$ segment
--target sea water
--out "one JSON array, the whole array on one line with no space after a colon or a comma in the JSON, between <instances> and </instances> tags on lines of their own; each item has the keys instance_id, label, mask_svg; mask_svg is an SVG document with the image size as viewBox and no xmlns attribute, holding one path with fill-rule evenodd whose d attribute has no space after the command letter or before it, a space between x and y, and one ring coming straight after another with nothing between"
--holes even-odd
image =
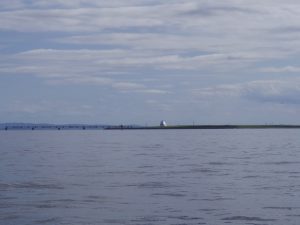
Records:
<instances>
[{"instance_id":1,"label":"sea water","mask_svg":"<svg viewBox=\"0 0 300 225\"><path fill-rule=\"evenodd\" d=\"M284 129L252 130L181 130L67 131L0 131L0 225L58 224L85 225L91 224L116 225L150 225L243 224L298 225L300 220L300 130Z\"/></svg>"}]
</instances>

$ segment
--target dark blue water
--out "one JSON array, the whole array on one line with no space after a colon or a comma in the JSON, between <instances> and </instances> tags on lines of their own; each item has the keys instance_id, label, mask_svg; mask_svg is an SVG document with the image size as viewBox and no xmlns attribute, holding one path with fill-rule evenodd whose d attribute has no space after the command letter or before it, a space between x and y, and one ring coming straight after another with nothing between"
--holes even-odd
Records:
<instances>
[{"instance_id":1,"label":"dark blue water","mask_svg":"<svg viewBox=\"0 0 300 225\"><path fill-rule=\"evenodd\" d=\"M0 131L0 225L58 224L87 225L89 224L144 225L249 224L262 224L279 225L300 224L300 130L184 130L86 131Z\"/></svg>"}]
</instances>

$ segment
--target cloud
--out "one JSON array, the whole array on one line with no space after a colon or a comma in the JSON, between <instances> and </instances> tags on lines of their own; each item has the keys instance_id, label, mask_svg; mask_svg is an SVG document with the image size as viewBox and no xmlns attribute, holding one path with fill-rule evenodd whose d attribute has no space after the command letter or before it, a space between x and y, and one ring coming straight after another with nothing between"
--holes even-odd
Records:
<instances>
[{"instance_id":1,"label":"cloud","mask_svg":"<svg viewBox=\"0 0 300 225\"><path fill-rule=\"evenodd\" d=\"M261 80L248 82L244 83L225 85L220 85L212 87L204 88L200 89L196 89L192 91L194 95L202 99L221 98L240 98L254 101L264 103L264 102L284 104L293 104L300 105L300 80L298 79L288 80Z\"/></svg>"},{"instance_id":2,"label":"cloud","mask_svg":"<svg viewBox=\"0 0 300 225\"><path fill-rule=\"evenodd\" d=\"M0 3L0 12L3 11L10 10L14 10L26 7L26 3L23 2L25 1L17 0L1 0Z\"/></svg>"},{"instance_id":3,"label":"cloud","mask_svg":"<svg viewBox=\"0 0 300 225\"><path fill-rule=\"evenodd\" d=\"M1 43L0 66L0 80L5 82L18 78L38 81L46 89L67 89L72 87L98 89L104 94L108 93L116 97L116 101L105 101L107 119L111 116L112 102L117 102L120 98L135 97L134 105L143 105L149 97L160 105L167 105L174 113L173 117L181 117L185 108L193 108L187 117L195 116L204 111L209 116L212 110L210 108L213 103L239 101L256 104L266 103L298 105L299 80L293 78L300 70L300 65L296 60L300 55L300 3L295 0L245 0L210 1L204 0L73 0L41 0L37 1L17 0L2 0L0 4L0 39ZM22 108L28 111L38 111L40 107ZM134 110L141 115L146 114L142 107ZM198 99L208 104L196 105ZM223 109L233 113L226 105ZM124 107L124 102L119 102L120 108ZM218 110L220 104L213 108ZM50 107L40 104L45 108Z\"/></svg>"},{"instance_id":4,"label":"cloud","mask_svg":"<svg viewBox=\"0 0 300 225\"><path fill-rule=\"evenodd\" d=\"M1 65L0 70L3 73L12 73L16 74L23 73L45 78L55 78L60 79L71 78L70 81L86 82L91 77L109 78L114 74L136 74L144 70L170 71L175 70L181 70L185 71L210 69L211 71L228 70L248 65L258 60L261 56L254 54L244 54L240 53L234 54L204 54L197 56L187 56L175 54L174 55L168 54L162 55L156 52L136 51L122 49L104 50L90 50L86 49L74 50L37 49L20 53L10 56L11 63ZM96 83L99 83L99 79Z\"/></svg>"},{"instance_id":5,"label":"cloud","mask_svg":"<svg viewBox=\"0 0 300 225\"><path fill-rule=\"evenodd\" d=\"M78 104L69 103L62 101L44 101L46 100L33 102L29 101L21 101L17 100L19 101L14 101L9 104L6 108L1 111L6 112L8 112L14 114L25 114L29 115L44 114L50 113L54 114L58 116L62 116L69 115L69 116L80 115L90 116L92 113L93 106L85 104Z\"/></svg>"},{"instance_id":6,"label":"cloud","mask_svg":"<svg viewBox=\"0 0 300 225\"><path fill-rule=\"evenodd\" d=\"M151 94L170 94L171 92L166 90L154 89L146 89L144 90L139 90L138 92L142 93Z\"/></svg>"},{"instance_id":7,"label":"cloud","mask_svg":"<svg viewBox=\"0 0 300 225\"><path fill-rule=\"evenodd\" d=\"M63 78L63 79L60 77L47 80L46 84L57 85L64 84L90 85L103 86L112 85L114 82L114 80L109 78L84 76L86 77L75 77Z\"/></svg>"},{"instance_id":8,"label":"cloud","mask_svg":"<svg viewBox=\"0 0 300 225\"><path fill-rule=\"evenodd\" d=\"M114 88L124 93L128 93L126 92L132 93L149 94L158 94L160 95L165 94L169 94L170 92L170 91L159 89L152 89L145 86L145 85L132 82L116 82L112 84L112 88Z\"/></svg>"},{"instance_id":9,"label":"cloud","mask_svg":"<svg viewBox=\"0 0 300 225\"><path fill-rule=\"evenodd\" d=\"M112 85L114 89L115 88L123 91L134 90L144 89L145 87L145 86L140 84L129 82L117 82L119 83L115 83Z\"/></svg>"},{"instance_id":10,"label":"cloud","mask_svg":"<svg viewBox=\"0 0 300 225\"><path fill-rule=\"evenodd\" d=\"M71 69L71 65L77 70L69 72L75 74L90 72L97 67L101 69L100 73L127 72L152 69L159 70L197 70L201 72L210 68L214 71L228 72L251 69L255 63L286 58L300 53L295 46L300 45L299 37L294 37L292 41L286 37L282 37L280 32L276 32L276 29L287 29L285 33L289 33L289 27L299 27L300 15L300 5L293 1L288 1L283 4L279 1L260 1L245 2L230 0L225 3L192 0L188 2L183 0L167 1L103 1L83 0L67 1L55 0L34 2L16 1L17 5L24 5L20 8L0 11L0 30L40 33L39 32L53 33L54 37L49 38L47 42L69 45L68 49L35 49L18 54L21 64L12 66L18 68L26 73L30 73L30 69L35 70L42 76L42 70L46 71L44 76L62 76L66 74L65 68ZM56 31L65 34L55 38ZM49 67L43 60L49 62ZM1 70L11 70L5 67ZM55 61L55 68L51 65ZM280 18L288 18L286 21ZM51 75L47 74L51 70Z\"/></svg>"},{"instance_id":11,"label":"cloud","mask_svg":"<svg viewBox=\"0 0 300 225\"><path fill-rule=\"evenodd\" d=\"M151 16L146 16L142 17L143 14L146 15L152 14L155 10L156 6L142 7L144 6L133 6L131 7L105 8L79 8L57 9L26 9L10 11L4 11L0 12L0 29L5 30L12 30L22 32L47 32L51 31L68 32L73 32L92 31L90 32L100 31L107 29L127 27L150 27L163 25L163 21L158 18ZM138 20L135 18L139 17Z\"/></svg>"},{"instance_id":12,"label":"cloud","mask_svg":"<svg viewBox=\"0 0 300 225\"><path fill-rule=\"evenodd\" d=\"M92 0L74 0L70 1L60 0L54 0L50 1L44 0L38 0L40 1L35 1L31 2L31 6L46 8L52 7L69 8L93 7L120 7L138 5L151 5L159 2L161 1L153 0L142 1L138 0L112 0L108 1L104 0L96 0L98 1Z\"/></svg>"},{"instance_id":13,"label":"cloud","mask_svg":"<svg viewBox=\"0 0 300 225\"><path fill-rule=\"evenodd\" d=\"M300 71L300 67L290 66L286 66L284 67L269 67L261 69L262 72L271 73L299 73Z\"/></svg>"},{"instance_id":14,"label":"cloud","mask_svg":"<svg viewBox=\"0 0 300 225\"><path fill-rule=\"evenodd\" d=\"M257 10L252 10L243 6L238 6L223 4L215 4L217 5L211 4L200 4L202 3L198 4L191 5L191 8L189 9L184 10L183 16L192 16L190 15L197 16L205 16L203 17L210 16L218 16L216 15L230 12L228 13L248 14L259 13L259 11Z\"/></svg>"},{"instance_id":15,"label":"cloud","mask_svg":"<svg viewBox=\"0 0 300 225\"><path fill-rule=\"evenodd\" d=\"M250 83L246 86L244 91L242 93L243 96L247 98L252 99L256 101L266 102L270 102L284 104L295 104L300 105L300 80L296 80L284 80L262 81L258 81Z\"/></svg>"}]
</instances>

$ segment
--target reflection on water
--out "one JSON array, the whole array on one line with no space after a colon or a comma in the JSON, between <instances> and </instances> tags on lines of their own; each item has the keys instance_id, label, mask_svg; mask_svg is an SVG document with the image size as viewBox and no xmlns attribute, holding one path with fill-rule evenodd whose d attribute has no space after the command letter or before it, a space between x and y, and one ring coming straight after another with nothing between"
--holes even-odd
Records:
<instances>
[{"instance_id":1,"label":"reflection on water","mask_svg":"<svg viewBox=\"0 0 300 225\"><path fill-rule=\"evenodd\" d=\"M238 224L277 225L297 224L300 216L300 203L298 196L300 189L300 147L299 130L144 130L128 131L0 131L0 224L10 225L21 224L75 224L155 225Z\"/></svg>"}]
</instances>

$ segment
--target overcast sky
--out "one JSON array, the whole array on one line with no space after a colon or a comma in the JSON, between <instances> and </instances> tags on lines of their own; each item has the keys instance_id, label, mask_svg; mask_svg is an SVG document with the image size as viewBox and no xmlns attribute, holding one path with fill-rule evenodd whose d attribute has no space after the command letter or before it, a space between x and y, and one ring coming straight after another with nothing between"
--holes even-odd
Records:
<instances>
[{"instance_id":1,"label":"overcast sky","mask_svg":"<svg viewBox=\"0 0 300 225\"><path fill-rule=\"evenodd\" d=\"M25 0L0 0L0 122L96 123L113 124L158 124L162 118L170 124L182 124L186 123L211 124L300 123L300 2L295 0L233 0L219 1L197 0Z\"/></svg>"}]
</instances>

